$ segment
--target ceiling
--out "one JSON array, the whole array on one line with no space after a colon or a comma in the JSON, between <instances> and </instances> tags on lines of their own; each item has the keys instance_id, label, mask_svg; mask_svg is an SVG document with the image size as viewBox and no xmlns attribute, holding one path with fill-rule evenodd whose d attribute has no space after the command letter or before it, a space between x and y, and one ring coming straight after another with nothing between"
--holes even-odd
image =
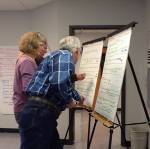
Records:
<instances>
[{"instance_id":1,"label":"ceiling","mask_svg":"<svg viewBox=\"0 0 150 149\"><path fill-rule=\"evenodd\" d=\"M0 0L0 11L16 11L31 10L37 8L51 1L54 1L52 0Z\"/></svg>"}]
</instances>

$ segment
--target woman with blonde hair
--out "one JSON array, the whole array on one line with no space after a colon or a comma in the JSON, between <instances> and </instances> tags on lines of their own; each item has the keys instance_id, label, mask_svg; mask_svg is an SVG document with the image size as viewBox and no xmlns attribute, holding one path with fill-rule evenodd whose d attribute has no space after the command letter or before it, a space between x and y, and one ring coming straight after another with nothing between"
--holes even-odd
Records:
<instances>
[{"instance_id":1,"label":"woman with blonde hair","mask_svg":"<svg viewBox=\"0 0 150 149\"><path fill-rule=\"evenodd\" d=\"M38 32L27 32L22 35L19 42L19 52L20 52L17 59L15 69L14 83L13 88L13 97L12 97L14 105L14 111L16 120L19 125L19 120L21 112L27 100L27 96L26 96L25 92L24 92L28 84L37 68L37 65L35 59L43 56L46 52L47 46L46 48L47 42L46 38Z\"/></svg>"}]
</instances>

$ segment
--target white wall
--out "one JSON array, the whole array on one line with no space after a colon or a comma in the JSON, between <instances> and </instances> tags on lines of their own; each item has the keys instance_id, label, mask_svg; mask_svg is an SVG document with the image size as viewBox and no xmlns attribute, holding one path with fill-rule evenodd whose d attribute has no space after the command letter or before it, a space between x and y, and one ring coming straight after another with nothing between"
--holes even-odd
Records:
<instances>
[{"instance_id":1,"label":"white wall","mask_svg":"<svg viewBox=\"0 0 150 149\"><path fill-rule=\"evenodd\" d=\"M58 45L57 41L58 37L58 11L57 2L50 2L50 3L33 11L32 12L31 17L32 15L32 30L37 31L39 31L43 33L48 39L49 45L51 49L54 49Z\"/></svg>"},{"instance_id":2,"label":"white wall","mask_svg":"<svg viewBox=\"0 0 150 149\"><path fill-rule=\"evenodd\" d=\"M2 46L6 46L10 45L11 46L16 45L18 44L18 40L23 33L31 30L31 23L30 12L2 12L1 10L0 15L0 45ZM13 115L1 115L0 113L0 128L16 128L17 126Z\"/></svg>"},{"instance_id":3,"label":"white wall","mask_svg":"<svg viewBox=\"0 0 150 149\"><path fill-rule=\"evenodd\" d=\"M149 16L150 12L150 0L146 0L146 19L147 23L146 21L147 29L147 35L148 39L147 37L148 40L147 41L148 49L150 49L150 14ZM148 93L148 97L150 97L150 95L149 88L147 89ZM150 108L150 98L148 98L148 104ZM147 77L150 78L150 76ZM146 80L149 81L149 79ZM150 82L149 83L150 85ZM149 110L150 110L150 109L149 108Z\"/></svg>"},{"instance_id":4,"label":"white wall","mask_svg":"<svg viewBox=\"0 0 150 149\"><path fill-rule=\"evenodd\" d=\"M62 36L68 33L68 26L71 25L78 25L76 24L82 25L80 24L87 25L92 25L115 24L126 24L134 20L137 21L141 18L143 6L143 1L141 0L131 0L133 1L125 0L127 1L121 0L100 0L102 1L96 0L78 0L74 1L66 0L62 0L58 2L59 12L59 35Z\"/></svg>"},{"instance_id":5,"label":"white wall","mask_svg":"<svg viewBox=\"0 0 150 149\"><path fill-rule=\"evenodd\" d=\"M146 13L147 27L150 32L150 14L149 16L150 12L150 0L146 0L146 7L145 11L146 9Z\"/></svg>"},{"instance_id":6,"label":"white wall","mask_svg":"<svg viewBox=\"0 0 150 149\"><path fill-rule=\"evenodd\" d=\"M25 32L30 31L31 29L31 20L30 13L32 12L22 12L18 11L14 12L6 12L0 11L0 45L16 45L18 42L19 37Z\"/></svg>"}]
</instances>

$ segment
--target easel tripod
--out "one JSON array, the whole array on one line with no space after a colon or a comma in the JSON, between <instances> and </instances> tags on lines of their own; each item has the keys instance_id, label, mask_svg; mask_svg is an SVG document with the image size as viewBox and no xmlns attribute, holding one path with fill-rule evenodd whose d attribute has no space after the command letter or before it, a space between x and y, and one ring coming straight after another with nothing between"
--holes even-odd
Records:
<instances>
[{"instance_id":1,"label":"easel tripod","mask_svg":"<svg viewBox=\"0 0 150 149\"><path fill-rule=\"evenodd\" d=\"M122 128L121 129L121 133L123 136L126 142L126 140L125 133L123 129L123 125L134 125L145 124L147 123L149 126L150 128L150 120L148 112L146 108L146 106L144 100L139 84L135 73L134 68L132 64L132 62L130 57L128 54L128 60L131 70L131 71L133 75L134 80L137 88L137 90L139 94L143 109L144 109L144 112L146 116L147 122L136 123L125 124L121 124L121 122L120 122L118 114L116 112L117 121L118 119L118 124L114 123L113 122L111 127L111 125L109 126L110 125L105 125L105 122L103 122L103 125L109 128L110 130L109 142L108 149L111 149L112 140L113 130L118 127ZM90 147L94 133L98 119L96 118L95 114L93 114L89 113L89 119L88 134L87 145L87 149L90 149ZM91 137L90 134L90 129L91 117L92 115L95 119L95 122L91 133ZM128 145L127 148L128 149ZM148 145L147 146L148 148Z\"/></svg>"}]
</instances>

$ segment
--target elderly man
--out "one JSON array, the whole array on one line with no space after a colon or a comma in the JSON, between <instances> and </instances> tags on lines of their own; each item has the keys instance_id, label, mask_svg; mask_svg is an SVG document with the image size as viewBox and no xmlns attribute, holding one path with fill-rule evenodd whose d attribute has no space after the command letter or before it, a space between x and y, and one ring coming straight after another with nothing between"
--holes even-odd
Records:
<instances>
[{"instance_id":1,"label":"elderly man","mask_svg":"<svg viewBox=\"0 0 150 149\"><path fill-rule=\"evenodd\" d=\"M37 71L30 82L26 90L26 94L28 95L28 101L23 110L20 121L21 143L21 149L61 149L63 148L59 139L59 135L57 129L57 119L62 111L67 107L73 107L78 103L83 104L84 97L78 94L78 92L74 88L72 81L72 77L75 72L75 64L78 60L80 56L81 50L81 46L80 42L78 38L73 36L68 36L60 40L60 49L49 53L39 66Z\"/></svg>"}]
</instances>

